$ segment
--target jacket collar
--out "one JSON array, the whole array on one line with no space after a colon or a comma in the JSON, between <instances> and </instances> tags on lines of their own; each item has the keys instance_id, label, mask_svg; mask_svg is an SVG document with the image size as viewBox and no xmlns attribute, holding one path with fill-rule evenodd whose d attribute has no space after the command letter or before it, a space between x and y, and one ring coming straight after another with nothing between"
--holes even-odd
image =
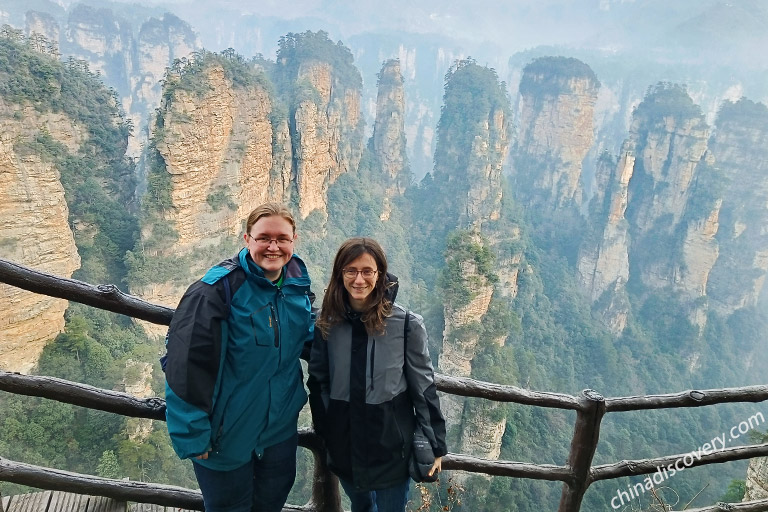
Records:
<instances>
[{"instance_id":1,"label":"jacket collar","mask_svg":"<svg viewBox=\"0 0 768 512\"><path fill-rule=\"evenodd\" d=\"M283 287L290 284L299 285L310 285L310 280L306 266L302 259L294 253L291 258L283 268L284 276ZM259 284L266 285L273 285L271 281L266 278L262 269L251 258L247 248L243 248L238 255L238 259L241 267L249 278L255 279Z\"/></svg>"}]
</instances>

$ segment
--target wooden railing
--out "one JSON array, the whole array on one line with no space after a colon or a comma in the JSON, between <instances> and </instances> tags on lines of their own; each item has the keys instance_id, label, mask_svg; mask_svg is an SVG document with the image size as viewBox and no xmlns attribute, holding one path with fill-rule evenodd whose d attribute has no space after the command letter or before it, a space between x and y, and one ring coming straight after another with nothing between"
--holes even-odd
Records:
<instances>
[{"instance_id":1,"label":"wooden railing","mask_svg":"<svg viewBox=\"0 0 768 512\"><path fill-rule=\"evenodd\" d=\"M706 390L693 390L672 394L607 398L592 390L584 390L580 396L536 391L438 374L435 378L438 390L449 394L542 407L577 411L567 464L563 466L483 459L461 454L449 453L443 460L443 469L464 471L489 475L564 482L558 512L578 512L589 485L597 481L652 473L683 458L686 454L676 454L651 459L629 460L593 467L592 462L599 440L601 422L606 413L652 409L695 407L737 402L760 402L768 400L768 385ZM0 457L0 480L41 488L104 496L127 501L202 510L203 502L199 492L173 486L101 478L7 460ZM0 259L0 282L42 294L74 301L159 324L168 325L173 313L172 309L152 304L121 292L112 285L93 286L79 281L53 276ZM125 393L101 389L56 378L0 372L0 390L23 395L37 396L132 417L165 420L165 401L159 398L140 399ZM336 512L342 510L337 479L327 470L322 443L311 428L299 430L299 445L312 451L314 458L314 477L311 500L303 506L288 505L284 510ZM698 457L685 467L692 467L768 455L768 443L749 446L726 448ZM690 512L706 512L723 510L746 511L768 511L768 499L737 504L719 504Z\"/></svg>"}]
</instances>

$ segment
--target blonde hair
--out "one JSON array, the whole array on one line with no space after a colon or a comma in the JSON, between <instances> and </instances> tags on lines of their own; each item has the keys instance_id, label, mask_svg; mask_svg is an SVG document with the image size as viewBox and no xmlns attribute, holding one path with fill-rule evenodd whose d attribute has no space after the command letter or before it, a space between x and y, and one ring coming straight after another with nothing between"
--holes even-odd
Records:
<instances>
[{"instance_id":1,"label":"blonde hair","mask_svg":"<svg viewBox=\"0 0 768 512\"><path fill-rule=\"evenodd\" d=\"M248 216L246 222L246 233L250 233L251 228L259 219L264 217L279 216L287 220L291 224L293 232L295 235L296 227L296 222L291 212L286 205L274 202L269 202L261 205L252 210Z\"/></svg>"}]
</instances>

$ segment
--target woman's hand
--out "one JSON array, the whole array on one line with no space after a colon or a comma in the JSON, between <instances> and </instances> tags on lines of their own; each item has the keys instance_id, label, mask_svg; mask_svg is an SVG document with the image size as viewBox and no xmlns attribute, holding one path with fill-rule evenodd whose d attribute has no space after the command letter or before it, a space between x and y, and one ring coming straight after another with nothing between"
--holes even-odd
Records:
<instances>
[{"instance_id":1,"label":"woman's hand","mask_svg":"<svg viewBox=\"0 0 768 512\"><path fill-rule=\"evenodd\" d=\"M200 460L204 460L208 459L208 453L210 452L206 452L196 457L196 459Z\"/></svg>"},{"instance_id":2,"label":"woman's hand","mask_svg":"<svg viewBox=\"0 0 768 512\"><path fill-rule=\"evenodd\" d=\"M428 474L431 478L434 474L436 470L439 474L441 471L441 463L442 457L436 457L433 465Z\"/></svg>"}]
</instances>

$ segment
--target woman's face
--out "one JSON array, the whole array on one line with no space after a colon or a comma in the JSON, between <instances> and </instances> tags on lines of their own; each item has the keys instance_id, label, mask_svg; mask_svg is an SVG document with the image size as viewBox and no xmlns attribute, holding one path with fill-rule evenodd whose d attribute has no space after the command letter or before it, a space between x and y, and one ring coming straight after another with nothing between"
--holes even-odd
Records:
<instances>
[{"instance_id":1,"label":"woman's face","mask_svg":"<svg viewBox=\"0 0 768 512\"><path fill-rule=\"evenodd\" d=\"M342 272L344 286L347 291L350 305L354 311L362 311L370 295L375 288L378 275L378 271L376 262L370 254L364 253L345 266Z\"/></svg>"},{"instance_id":2,"label":"woman's face","mask_svg":"<svg viewBox=\"0 0 768 512\"><path fill-rule=\"evenodd\" d=\"M253 261L263 270L266 278L273 281L279 278L282 269L292 257L295 237L291 223L286 219L280 216L262 217L252 225L250 231L244 235L246 245Z\"/></svg>"}]
</instances>

